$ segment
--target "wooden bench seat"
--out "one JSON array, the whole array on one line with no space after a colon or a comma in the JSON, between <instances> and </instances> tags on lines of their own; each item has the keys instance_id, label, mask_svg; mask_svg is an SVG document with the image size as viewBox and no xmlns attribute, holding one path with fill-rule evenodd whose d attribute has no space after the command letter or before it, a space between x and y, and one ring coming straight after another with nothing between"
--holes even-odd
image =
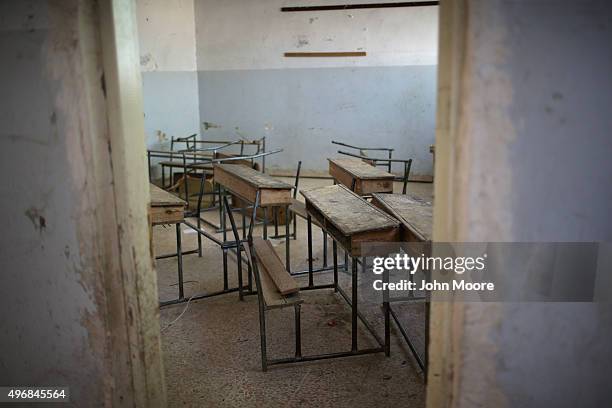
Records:
<instances>
[{"instance_id":1,"label":"wooden bench seat","mask_svg":"<svg viewBox=\"0 0 612 408\"><path fill-rule=\"evenodd\" d=\"M295 280L285 269L285 267L280 258L272 246L269 240L265 240L259 237L253 238L253 245L252 249L256 259L260 278L261 287L261 291L266 308L278 308L292 306L303 301L299 295L299 286Z\"/></svg>"},{"instance_id":2,"label":"wooden bench seat","mask_svg":"<svg viewBox=\"0 0 612 408\"><path fill-rule=\"evenodd\" d=\"M259 237L252 237L252 231L259 200L256 199L249 229L247 242L241 241L231 210L227 197L223 196L223 204L227 211L235 241L238 245L237 255L238 259L238 278L240 299L243 299L242 291L241 254L241 248L243 248L250 262L250 271L254 273L257 286L260 332L262 370L266 371L268 366L266 334L266 311L275 308L293 307L295 318L295 361L301 360L301 305L303 301L299 294L299 286L292 276L286 271L285 266L269 241Z\"/></svg>"}]
</instances>

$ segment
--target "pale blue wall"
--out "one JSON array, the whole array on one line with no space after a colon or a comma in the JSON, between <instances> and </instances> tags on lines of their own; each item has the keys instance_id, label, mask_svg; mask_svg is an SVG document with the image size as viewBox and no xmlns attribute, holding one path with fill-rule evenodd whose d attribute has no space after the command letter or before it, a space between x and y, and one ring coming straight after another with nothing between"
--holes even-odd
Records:
<instances>
[{"instance_id":1,"label":"pale blue wall","mask_svg":"<svg viewBox=\"0 0 612 408\"><path fill-rule=\"evenodd\" d=\"M198 77L196 72L184 71L153 71L149 72L142 72L145 130L147 138L147 147L154 149L168 149L170 136L185 136L199 132L198 85ZM160 141L157 136L158 129L167 134L168 141Z\"/></svg>"},{"instance_id":2,"label":"pale blue wall","mask_svg":"<svg viewBox=\"0 0 612 408\"><path fill-rule=\"evenodd\" d=\"M432 174L432 159L428 146L434 143L435 125L436 66L396 66L392 67L359 67L206 71L198 71L200 115L201 120L219 125L202 132L203 139L234 139L237 131L251 139L266 136L269 148L284 148L284 154L273 156L268 165L283 168L294 168L298 160L302 160L305 169L327 170L327 157L334 156L338 147L330 144L330 140L339 140L358 145L377 146L388 146L396 148L395 156L414 159L413 174Z\"/></svg>"}]
</instances>

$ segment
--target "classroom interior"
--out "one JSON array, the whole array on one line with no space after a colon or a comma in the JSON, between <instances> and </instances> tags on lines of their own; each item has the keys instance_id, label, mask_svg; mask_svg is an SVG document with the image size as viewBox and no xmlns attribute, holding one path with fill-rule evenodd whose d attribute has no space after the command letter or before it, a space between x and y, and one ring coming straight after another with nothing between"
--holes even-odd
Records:
<instances>
[{"instance_id":1,"label":"classroom interior","mask_svg":"<svg viewBox=\"0 0 612 408\"><path fill-rule=\"evenodd\" d=\"M8 189L1 196L6 219L2 247L0 344L17 352L0 357L0 385L48 380L70 385L74 406L90 406L93 400L109 406L230 407L474 407L603 406L612 399L609 380L612 351L612 310L607 303L432 302L426 291L412 291L408 298L389 300L372 288L371 262L361 242L431 244L435 242L612 242L612 115L611 3L600 1L521 2L509 0L411 1L406 2L263 0L69 0L62 2L31 0L0 4L0 53L6 57L0 69L7 97L0 110L2 170ZM605 274L599 284L612 286L612 274Z\"/></svg>"}]
</instances>

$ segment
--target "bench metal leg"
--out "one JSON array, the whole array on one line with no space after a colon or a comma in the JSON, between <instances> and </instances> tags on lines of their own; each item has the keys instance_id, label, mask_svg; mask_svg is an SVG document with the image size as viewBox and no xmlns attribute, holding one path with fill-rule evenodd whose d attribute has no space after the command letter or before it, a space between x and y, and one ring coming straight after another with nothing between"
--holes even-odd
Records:
<instances>
[{"instance_id":1,"label":"bench metal leg","mask_svg":"<svg viewBox=\"0 0 612 408\"><path fill-rule=\"evenodd\" d=\"M352 318L351 322L352 346L351 350L355 353L358 349L357 337L358 333L357 331L358 327L358 314L357 316L358 310L358 266L356 260L356 258L352 258L351 262L352 268L352 291L351 298Z\"/></svg>"},{"instance_id":2,"label":"bench metal leg","mask_svg":"<svg viewBox=\"0 0 612 408\"><path fill-rule=\"evenodd\" d=\"M176 236L177 250L178 272L179 299L184 299L183 275L182 251L182 237L181 224L177 222L176 227Z\"/></svg>"},{"instance_id":3,"label":"bench metal leg","mask_svg":"<svg viewBox=\"0 0 612 408\"><path fill-rule=\"evenodd\" d=\"M265 372L267 371L267 366L266 335L265 312L263 309L263 305L260 305L260 331L261 351L261 355L262 371Z\"/></svg>"},{"instance_id":4,"label":"bench metal leg","mask_svg":"<svg viewBox=\"0 0 612 408\"><path fill-rule=\"evenodd\" d=\"M266 351L266 316L264 311L259 314L259 336L261 339L261 371L265 372L268 371L268 354Z\"/></svg>"},{"instance_id":5,"label":"bench metal leg","mask_svg":"<svg viewBox=\"0 0 612 408\"><path fill-rule=\"evenodd\" d=\"M301 358L301 317L300 313L301 309L301 305L297 303L294 307L295 315L295 358Z\"/></svg>"},{"instance_id":6,"label":"bench metal leg","mask_svg":"<svg viewBox=\"0 0 612 408\"><path fill-rule=\"evenodd\" d=\"M383 293L383 301L384 323L384 342L385 356L390 357L390 313L389 296L388 285L385 285L386 289ZM383 272L383 283L388 284L389 282L389 272L386 268Z\"/></svg>"}]
</instances>

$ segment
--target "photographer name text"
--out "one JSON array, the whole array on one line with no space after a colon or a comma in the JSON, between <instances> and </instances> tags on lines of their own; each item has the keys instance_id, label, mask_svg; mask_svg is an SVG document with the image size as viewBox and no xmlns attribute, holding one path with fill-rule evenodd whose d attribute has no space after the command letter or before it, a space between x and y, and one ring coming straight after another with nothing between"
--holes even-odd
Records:
<instances>
[{"instance_id":1,"label":"photographer name text","mask_svg":"<svg viewBox=\"0 0 612 408\"><path fill-rule=\"evenodd\" d=\"M385 271L402 270L414 275L417 270L431 270L452 272L458 276L468 273L485 271L487 254L477 257L428 257L422 254L417 257L412 257L405 254L397 254L392 257L374 257L372 270L375 275L382 275ZM373 288L378 291L478 291L495 291L495 283L479 281L474 282L469 279L462 279L456 278L446 281L430 280L422 280L418 282L406 279L395 282L388 282L389 278L373 280Z\"/></svg>"}]
</instances>

